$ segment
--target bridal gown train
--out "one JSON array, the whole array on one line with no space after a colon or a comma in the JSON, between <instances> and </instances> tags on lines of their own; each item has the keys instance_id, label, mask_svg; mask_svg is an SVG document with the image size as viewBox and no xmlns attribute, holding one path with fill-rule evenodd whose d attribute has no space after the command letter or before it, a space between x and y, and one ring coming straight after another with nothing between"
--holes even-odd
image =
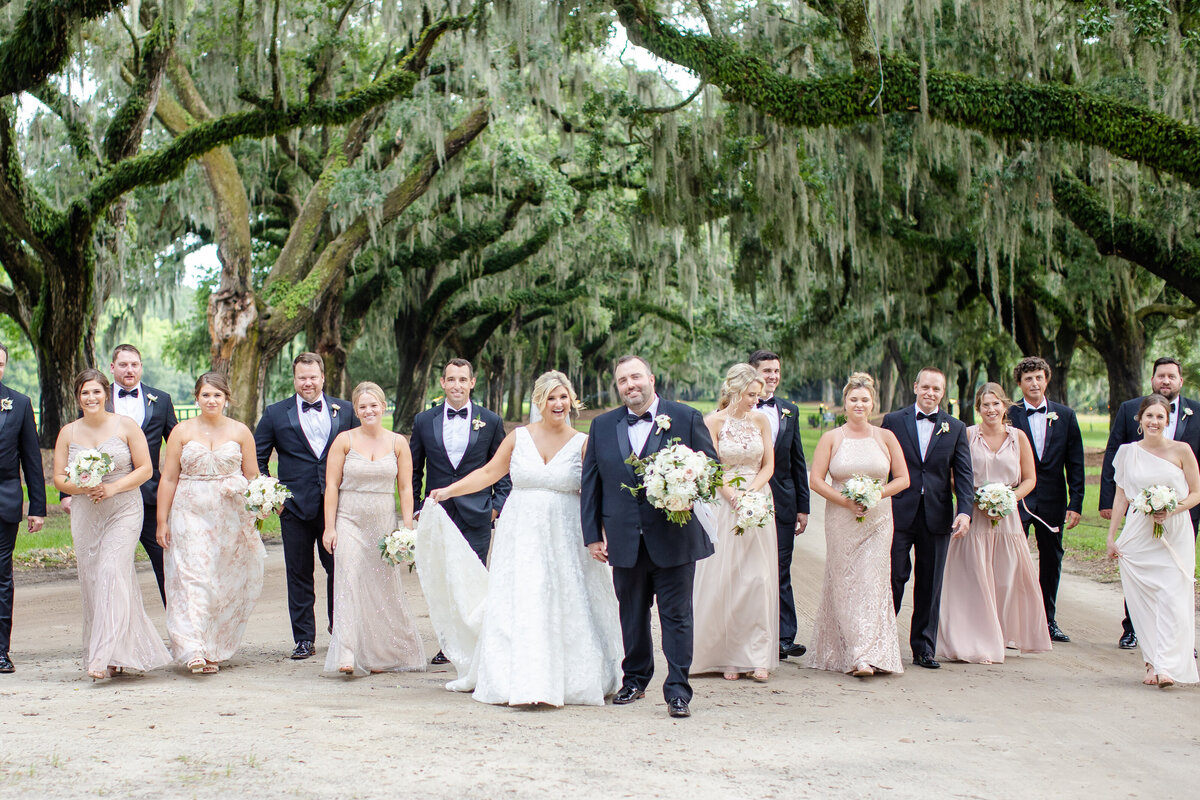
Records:
<instances>
[{"instance_id":1,"label":"bridal gown train","mask_svg":"<svg viewBox=\"0 0 1200 800\"><path fill-rule=\"evenodd\" d=\"M182 448L180 459L181 472L167 523L172 537L164 551L168 633L174 658L184 664L197 658L215 662L227 660L235 653L263 585L265 549L242 495L248 484L242 472L241 444L230 440L212 449L198 441L188 441Z\"/></svg>"},{"instance_id":2,"label":"bridal gown train","mask_svg":"<svg viewBox=\"0 0 1200 800\"><path fill-rule=\"evenodd\" d=\"M417 550L418 570L442 648L458 669L460 677L446 686L453 691L473 691L474 700L494 704L601 705L620 685L623 650L615 595L609 567L590 558L582 540L579 495L584 434L575 436L545 463L527 429L519 428L509 467L513 488L496 526L489 573L481 574L482 566L441 509L427 507L422 514ZM480 602L479 585L486 585L486 600ZM474 641L473 653L463 652Z\"/></svg>"},{"instance_id":3,"label":"bridal gown train","mask_svg":"<svg viewBox=\"0 0 1200 800\"><path fill-rule=\"evenodd\" d=\"M143 515L141 493L135 488L112 496L95 504L82 494L72 506L70 521L82 597L85 669L101 673L109 666L146 671L169 664L171 657L146 614L134 566L134 552L140 537ZM102 479L106 484L115 481L133 471L131 455L126 443L114 435L96 448L112 458L115 468ZM72 443L69 447L69 459L85 448Z\"/></svg>"},{"instance_id":4,"label":"bridal gown train","mask_svg":"<svg viewBox=\"0 0 1200 800\"><path fill-rule=\"evenodd\" d=\"M1123 591L1144 660L1157 675L1165 675L1180 683L1200 682L1194 657L1195 637L1194 573L1195 557L1194 533L1188 512L1173 514L1166 519L1162 537L1153 537L1153 519L1130 507L1122 531L1116 542ZM1115 482L1130 500L1145 488L1156 485L1170 485L1182 500L1189 492L1184 472L1176 465L1146 451L1137 442L1121 446L1114 460Z\"/></svg>"}]
</instances>

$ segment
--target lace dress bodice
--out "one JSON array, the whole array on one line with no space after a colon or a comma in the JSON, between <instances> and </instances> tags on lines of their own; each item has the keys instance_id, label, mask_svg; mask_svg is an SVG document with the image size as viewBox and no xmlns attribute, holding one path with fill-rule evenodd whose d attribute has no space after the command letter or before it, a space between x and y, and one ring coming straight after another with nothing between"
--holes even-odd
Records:
<instances>
[{"instance_id":1,"label":"lace dress bodice","mask_svg":"<svg viewBox=\"0 0 1200 800\"><path fill-rule=\"evenodd\" d=\"M354 492L370 494L385 494L390 496L394 493L398 470L396 458L389 455L373 460L367 458L351 447L347 454L343 469L342 480L339 487L340 492Z\"/></svg>"},{"instance_id":2,"label":"lace dress bodice","mask_svg":"<svg viewBox=\"0 0 1200 800\"><path fill-rule=\"evenodd\" d=\"M873 437L855 438L844 437L830 461L829 474L833 480L833 486L839 490L844 486L846 480L855 475L865 475L886 483L890 469L890 459L881 446Z\"/></svg>"},{"instance_id":3,"label":"lace dress bodice","mask_svg":"<svg viewBox=\"0 0 1200 800\"><path fill-rule=\"evenodd\" d=\"M751 479L756 475L762 466L764 454L764 446L762 434L754 421L747 417L740 418L728 417L723 424L718 436L717 448L721 464L727 473Z\"/></svg>"},{"instance_id":4,"label":"lace dress bodice","mask_svg":"<svg viewBox=\"0 0 1200 800\"><path fill-rule=\"evenodd\" d=\"M548 463L544 461L527 429L521 428L516 440L510 463L510 478L514 489L537 489L578 495L580 491L582 468L581 449L587 437L581 433L573 437L554 454Z\"/></svg>"},{"instance_id":5,"label":"lace dress bodice","mask_svg":"<svg viewBox=\"0 0 1200 800\"><path fill-rule=\"evenodd\" d=\"M133 470L131 453L126 443L120 437L113 435L98 445L95 449L110 456L113 462L113 469L101 479L103 483L111 483L129 474ZM73 460L76 454L84 450L91 449L72 442L68 449L68 461Z\"/></svg>"}]
</instances>

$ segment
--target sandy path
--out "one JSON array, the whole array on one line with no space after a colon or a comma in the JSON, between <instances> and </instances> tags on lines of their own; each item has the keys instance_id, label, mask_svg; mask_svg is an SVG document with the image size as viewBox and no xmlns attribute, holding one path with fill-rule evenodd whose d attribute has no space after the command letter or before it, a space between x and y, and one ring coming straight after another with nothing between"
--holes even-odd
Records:
<instances>
[{"instance_id":1,"label":"sandy path","mask_svg":"<svg viewBox=\"0 0 1200 800\"><path fill-rule=\"evenodd\" d=\"M376 676L351 680L320 677L325 641L318 642L319 658L299 663L284 658L290 646L284 599L282 550L269 547L266 587L240 654L220 675L200 677L169 670L94 685L82 676L78 587L72 579L18 582L14 651L18 673L0 677L0 792L9 797L227 797L231 796L492 798L497 797L911 797L1118 796L1193 797L1200 777L1200 689L1155 690L1139 685L1139 656L1115 648L1121 608L1119 588L1074 576L1064 577L1058 621L1075 641L1052 652L992 666L947 665L935 672L911 668L903 675L861 681L784 663L768 685L708 678L696 681L692 720L670 720L660 697L662 666L646 700L624 707L518 710L486 706L442 689L449 672ZM812 532L800 537L795 569L803 637L810 629L820 590L824 546L818 514ZM434 639L414 576L409 593L431 653ZM152 575L142 571L143 594L153 599ZM162 609L154 602L151 616L164 632Z\"/></svg>"}]
</instances>

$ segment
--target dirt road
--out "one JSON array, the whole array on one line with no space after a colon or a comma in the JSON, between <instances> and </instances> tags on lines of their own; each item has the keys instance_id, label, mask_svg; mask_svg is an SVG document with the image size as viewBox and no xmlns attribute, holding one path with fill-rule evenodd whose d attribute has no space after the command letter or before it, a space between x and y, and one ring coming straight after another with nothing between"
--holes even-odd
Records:
<instances>
[{"instance_id":1,"label":"dirt road","mask_svg":"<svg viewBox=\"0 0 1200 800\"><path fill-rule=\"evenodd\" d=\"M1066 575L1061 592L1059 622L1075 641L1042 656L1013 657L1000 666L945 665L937 672L910 667L904 675L860 680L783 663L768 685L708 678L696 680L691 720L668 719L660 693L662 666L646 700L624 707L519 710L486 706L441 688L452 675L445 671L353 679L321 677L325 641L315 660L291 662L281 548L269 547L266 587L239 654L218 676L193 676L174 669L93 684L82 675L79 591L71 576L40 582L19 576L13 656L19 672L0 677L0 792L6 797L125 797L466 798L533 797L609 798L844 797L1194 797L1200 776L1200 689L1159 690L1140 686L1139 655L1115 648L1121 612L1120 587ZM795 569L803 639L810 629L820 590L824 545L819 513L809 534L800 537ZM430 655L437 649L414 575L408 587ZM166 632L149 571L141 572L143 592L159 630Z\"/></svg>"}]
</instances>

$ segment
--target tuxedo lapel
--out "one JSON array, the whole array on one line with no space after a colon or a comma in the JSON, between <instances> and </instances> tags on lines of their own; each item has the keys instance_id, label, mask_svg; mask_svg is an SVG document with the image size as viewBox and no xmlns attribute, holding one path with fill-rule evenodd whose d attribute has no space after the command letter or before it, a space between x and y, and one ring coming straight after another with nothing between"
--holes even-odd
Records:
<instances>
[{"instance_id":1,"label":"tuxedo lapel","mask_svg":"<svg viewBox=\"0 0 1200 800\"><path fill-rule=\"evenodd\" d=\"M472 404L472 414L469 421L470 425L468 442L464 454L464 459L467 453L470 453L478 441L481 427L479 423L481 421L480 408Z\"/></svg>"},{"instance_id":2,"label":"tuxedo lapel","mask_svg":"<svg viewBox=\"0 0 1200 800\"><path fill-rule=\"evenodd\" d=\"M652 427L651 432L648 436L638 457L643 457L660 449L665 432L657 423L652 421ZM663 413L660 402L660 414Z\"/></svg>"},{"instance_id":3,"label":"tuxedo lapel","mask_svg":"<svg viewBox=\"0 0 1200 800\"><path fill-rule=\"evenodd\" d=\"M0 429L2 429L9 419L16 411L15 407L7 410L0 410ZM8 400L11 404L11 393L8 387L0 383L0 400Z\"/></svg>"},{"instance_id":4,"label":"tuxedo lapel","mask_svg":"<svg viewBox=\"0 0 1200 800\"><path fill-rule=\"evenodd\" d=\"M314 451L300 423L298 409L293 397L287 406L287 416L290 424L303 446L307 448L309 452L319 459L322 456Z\"/></svg>"},{"instance_id":5,"label":"tuxedo lapel","mask_svg":"<svg viewBox=\"0 0 1200 800\"><path fill-rule=\"evenodd\" d=\"M1189 423L1189 417L1187 412L1191 410L1191 405L1181 394L1177 400L1178 416L1174 436L1175 441L1184 441L1184 436L1186 428Z\"/></svg>"},{"instance_id":6,"label":"tuxedo lapel","mask_svg":"<svg viewBox=\"0 0 1200 800\"><path fill-rule=\"evenodd\" d=\"M453 471L453 465L450 461L444 442L444 436L443 425L445 417L445 405L434 406L438 412L430 421L433 430L432 432L437 446L437 450L443 459L450 467Z\"/></svg>"},{"instance_id":7,"label":"tuxedo lapel","mask_svg":"<svg viewBox=\"0 0 1200 800\"><path fill-rule=\"evenodd\" d=\"M629 426L627 420L627 414L623 414L617 421L615 425L615 430L618 449L623 466L631 478L631 485L637 485L637 475L632 466L628 462L629 457L632 453L632 449L629 441Z\"/></svg>"},{"instance_id":8,"label":"tuxedo lapel","mask_svg":"<svg viewBox=\"0 0 1200 800\"><path fill-rule=\"evenodd\" d=\"M1035 461L1039 462L1043 459L1037 455L1037 449L1033 444L1034 440L1029 422L1029 416L1023 405L1015 407L1011 415L1017 428L1022 431L1027 438L1034 453ZM1044 454L1048 447L1049 441L1049 431L1047 431L1047 440L1043 449Z\"/></svg>"},{"instance_id":9,"label":"tuxedo lapel","mask_svg":"<svg viewBox=\"0 0 1200 800\"><path fill-rule=\"evenodd\" d=\"M149 431L155 404L150 401L151 389L143 383L141 386L141 398L144 408L144 412L143 421L141 425L143 432Z\"/></svg>"},{"instance_id":10,"label":"tuxedo lapel","mask_svg":"<svg viewBox=\"0 0 1200 800\"><path fill-rule=\"evenodd\" d=\"M331 399L326 396L324 399L327 405L330 416L330 431L323 451L319 457L325 459L333 441L341 430L341 407L335 405Z\"/></svg>"},{"instance_id":11,"label":"tuxedo lapel","mask_svg":"<svg viewBox=\"0 0 1200 800\"><path fill-rule=\"evenodd\" d=\"M904 424L904 428L909 438L912 451L916 456L918 461L922 461L920 443L916 427L916 421L914 413L911 406L905 409L903 418ZM932 441L930 446L932 447Z\"/></svg>"}]
</instances>

